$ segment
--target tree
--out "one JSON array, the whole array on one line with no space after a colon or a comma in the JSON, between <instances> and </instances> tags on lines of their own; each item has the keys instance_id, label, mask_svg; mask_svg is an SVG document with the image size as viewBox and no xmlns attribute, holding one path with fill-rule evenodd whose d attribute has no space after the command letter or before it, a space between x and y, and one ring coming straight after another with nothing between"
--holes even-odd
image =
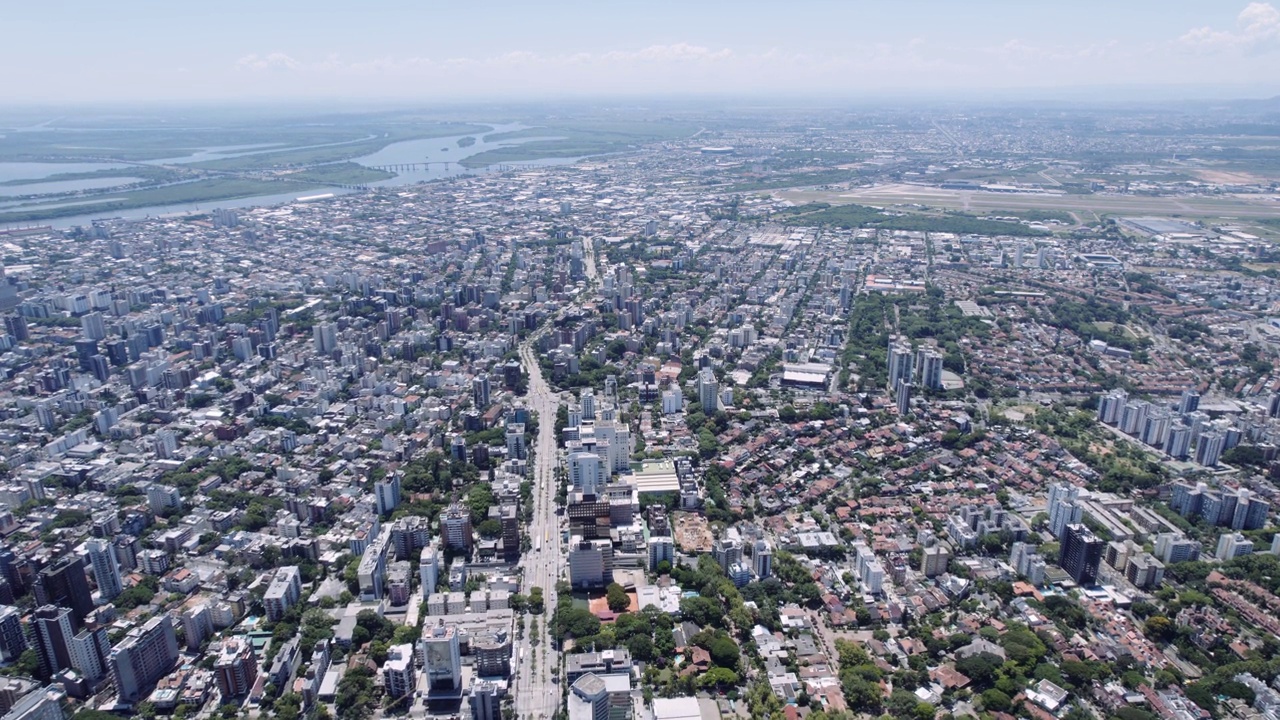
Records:
<instances>
[{"instance_id":1,"label":"tree","mask_svg":"<svg viewBox=\"0 0 1280 720\"><path fill-rule=\"evenodd\" d=\"M1003 712L1011 709L1011 698L1005 693L997 689L993 688L985 691L981 694L983 709L994 712Z\"/></svg>"},{"instance_id":2,"label":"tree","mask_svg":"<svg viewBox=\"0 0 1280 720\"><path fill-rule=\"evenodd\" d=\"M738 685L739 677L737 673L726 668L720 667L712 667L698 679L698 687L705 689L714 687L719 690Z\"/></svg>"},{"instance_id":3,"label":"tree","mask_svg":"<svg viewBox=\"0 0 1280 720\"><path fill-rule=\"evenodd\" d=\"M628 609L630 605L630 598L623 587L617 583L610 583L606 590L607 603L610 610L616 613L622 612Z\"/></svg>"}]
</instances>

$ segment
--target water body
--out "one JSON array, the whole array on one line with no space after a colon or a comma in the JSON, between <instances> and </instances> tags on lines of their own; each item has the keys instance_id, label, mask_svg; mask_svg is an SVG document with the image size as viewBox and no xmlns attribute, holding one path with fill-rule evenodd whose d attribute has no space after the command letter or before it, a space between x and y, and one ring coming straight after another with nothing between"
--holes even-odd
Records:
<instances>
[{"instance_id":1,"label":"water body","mask_svg":"<svg viewBox=\"0 0 1280 720\"><path fill-rule=\"evenodd\" d=\"M43 182L20 185L6 186L0 186L0 197L17 197L25 195L34 195L59 193L110 188L141 181L143 178L131 177L106 177L102 178Z\"/></svg>"},{"instance_id":2,"label":"water body","mask_svg":"<svg viewBox=\"0 0 1280 720\"><path fill-rule=\"evenodd\" d=\"M378 187L396 187L460 175L488 172L494 168L468 169L457 162L485 151L558 137L532 137L486 142L483 136L525 129L525 125L515 123L493 126L486 132L396 142L374 153L351 160L367 167L381 167L435 162L429 169L398 171L398 176L369 184ZM79 225L88 225L92 220L110 218L140 219L164 215L210 211L216 208L232 209L268 206L293 202L299 198L329 193L341 195L355 191L334 187L323 187L280 194L172 205L154 206L65 217L26 224L48 224L55 228L68 228ZM580 158L549 158L540 160L511 163L520 166L552 166L572 163ZM463 148L458 147L457 141L464 137L477 137L476 144Z\"/></svg>"},{"instance_id":3,"label":"water body","mask_svg":"<svg viewBox=\"0 0 1280 720\"><path fill-rule=\"evenodd\" d=\"M130 166L122 163L58 163L36 162L0 162L0 182L6 182L16 180L29 180L35 182L54 175L66 173L77 173L111 169L126 168Z\"/></svg>"}]
</instances>

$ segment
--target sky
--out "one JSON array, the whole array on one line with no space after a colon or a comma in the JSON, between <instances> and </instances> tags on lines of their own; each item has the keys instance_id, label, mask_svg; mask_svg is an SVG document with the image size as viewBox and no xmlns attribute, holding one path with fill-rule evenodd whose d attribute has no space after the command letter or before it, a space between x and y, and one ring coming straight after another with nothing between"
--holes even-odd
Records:
<instances>
[{"instance_id":1,"label":"sky","mask_svg":"<svg viewBox=\"0 0 1280 720\"><path fill-rule=\"evenodd\" d=\"M1280 93L1280 1L1202 0L735 0L646 0L564 0L459 2L355 0L221 0L214 2L64 0L8 3L0 18L0 102L20 104L291 100L482 101L604 96L758 96L763 97L988 96L1027 91L1049 97L1095 90L1101 94L1153 87L1193 97L1266 97Z\"/></svg>"}]
</instances>

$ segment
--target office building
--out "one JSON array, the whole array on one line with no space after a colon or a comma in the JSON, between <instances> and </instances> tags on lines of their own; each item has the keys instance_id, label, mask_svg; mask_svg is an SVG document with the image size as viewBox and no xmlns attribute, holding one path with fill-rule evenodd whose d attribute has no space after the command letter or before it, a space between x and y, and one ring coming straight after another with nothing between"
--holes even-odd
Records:
<instances>
[{"instance_id":1,"label":"office building","mask_svg":"<svg viewBox=\"0 0 1280 720\"><path fill-rule=\"evenodd\" d=\"M506 693L504 685L492 680L473 679L468 697L472 720L503 720L501 712L501 700Z\"/></svg>"},{"instance_id":2,"label":"office building","mask_svg":"<svg viewBox=\"0 0 1280 720\"><path fill-rule=\"evenodd\" d=\"M123 590L120 570L116 558L113 544L102 539L92 538L86 542L89 559L99 591L99 595L104 603L109 602L121 594Z\"/></svg>"},{"instance_id":3,"label":"office building","mask_svg":"<svg viewBox=\"0 0 1280 720\"><path fill-rule=\"evenodd\" d=\"M569 454L567 459L568 475L573 488L581 491L584 495L601 496L604 486L608 483L609 473L606 468L604 458L592 452L575 452Z\"/></svg>"},{"instance_id":4,"label":"office building","mask_svg":"<svg viewBox=\"0 0 1280 720\"><path fill-rule=\"evenodd\" d=\"M73 626L78 630L84 619L94 608L91 591L86 577L84 564L78 556L66 555L40 571L33 584L33 590L38 605L52 605L71 609Z\"/></svg>"},{"instance_id":5,"label":"office building","mask_svg":"<svg viewBox=\"0 0 1280 720\"><path fill-rule=\"evenodd\" d=\"M612 581L613 573L613 552L611 540L605 539L595 539L587 540L575 535L570 541L568 557L570 582L574 588L593 587L602 587Z\"/></svg>"},{"instance_id":6,"label":"office building","mask_svg":"<svg viewBox=\"0 0 1280 720\"><path fill-rule=\"evenodd\" d=\"M1061 545L1059 555L1059 565L1065 571L1081 586L1090 586L1095 584L1105 544L1102 540L1098 539L1088 528L1081 524L1072 524L1067 526Z\"/></svg>"},{"instance_id":7,"label":"office building","mask_svg":"<svg viewBox=\"0 0 1280 720\"><path fill-rule=\"evenodd\" d=\"M14 606L0 606L0 662L14 662L28 648L28 644L21 621L21 612Z\"/></svg>"},{"instance_id":8,"label":"office building","mask_svg":"<svg viewBox=\"0 0 1280 720\"><path fill-rule=\"evenodd\" d=\"M73 613L69 609L46 605L34 611L31 623L31 638L38 659L41 678L47 680L68 668L75 670L91 684L104 677L107 667L107 659L110 649L105 628L74 630L72 620Z\"/></svg>"},{"instance_id":9,"label":"office building","mask_svg":"<svg viewBox=\"0 0 1280 720\"><path fill-rule=\"evenodd\" d=\"M420 659L427 677L428 691L433 694L461 693L461 655L459 639L456 628L444 624L442 619L425 629L419 644Z\"/></svg>"},{"instance_id":10,"label":"office building","mask_svg":"<svg viewBox=\"0 0 1280 720\"><path fill-rule=\"evenodd\" d=\"M230 703L249 694L258 678L258 665L252 642L246 636L236 636L224 640L214 662L214 673L223 704Z\"/></svg>"}]
</instances>

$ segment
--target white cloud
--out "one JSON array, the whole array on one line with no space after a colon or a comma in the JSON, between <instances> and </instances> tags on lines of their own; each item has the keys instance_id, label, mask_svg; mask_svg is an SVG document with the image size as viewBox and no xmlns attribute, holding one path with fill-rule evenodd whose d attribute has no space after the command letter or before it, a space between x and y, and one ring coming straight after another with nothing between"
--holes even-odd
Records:
<instances>
[{"instance_id":1,"label":"white cloud","mask_svg":"<svg viewBox=\"0 0 1280 720\"><path fill-rule=\"evenodd\" d=\"M1268 2L1252 2L1238 14L1235 30L1217 30L1208 26L1192 29L1179 38L1180 43L1190 48L1202 51L1219 51L1223 50L1247 52L1255 52L1272 49L1280 45L1280 11Z\"/></svg>"},{"instance_id":2,"label":"white cloud","mask_svg":"<svg viewBox=\"0 0 1280 720\"><path fill-rule=\"evenodd\" d=\"M250 54L240 58L235 65L238 69L260 70L279 69L298 70L303 68L303 64L283 52L276 51L262 56L255 54Z\"/></svg>"}]
</instances>

